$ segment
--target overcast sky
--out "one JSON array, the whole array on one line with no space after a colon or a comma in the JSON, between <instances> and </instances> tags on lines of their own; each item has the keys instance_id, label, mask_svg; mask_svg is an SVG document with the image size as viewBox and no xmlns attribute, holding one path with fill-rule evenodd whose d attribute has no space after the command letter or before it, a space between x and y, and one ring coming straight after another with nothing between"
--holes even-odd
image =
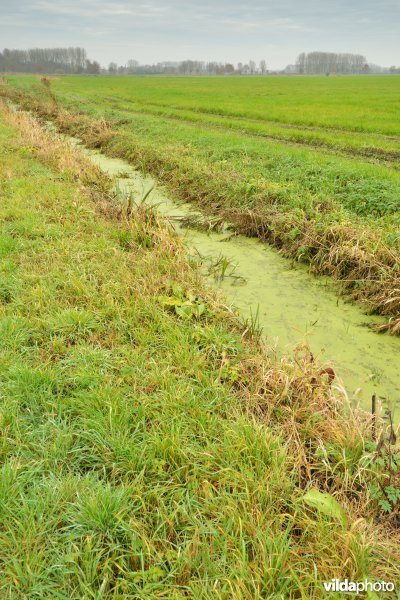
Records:
<instances>
[{"instance_id":1,"label":"overcast sky","mask_svg":"<svg viewBox=\"0 0 400 600\"><path fill-rule=\"evenodd\" d=\"M270 69L279 68L294 62L299 52L317 50L362 53L371 62L387 66L400 64L400 0L251 0L247 2L235 0L78 0L0 0L0 47L17 48L66 46L84 46L90 57L108 65L111 60L123 65L131 58L143 63L170 60L196 59L232 62L266 59Z\"/></svg>"}]
</instances>

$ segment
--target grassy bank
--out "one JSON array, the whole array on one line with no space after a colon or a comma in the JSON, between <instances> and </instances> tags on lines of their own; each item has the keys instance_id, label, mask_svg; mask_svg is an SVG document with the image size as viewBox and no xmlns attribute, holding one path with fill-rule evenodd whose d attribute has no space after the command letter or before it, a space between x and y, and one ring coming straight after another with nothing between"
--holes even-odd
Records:
<instances>
[{"instance_id":1,"label":"grassy bank","mask_svg":"<svg viewBox=\"0 0 400 600\"><path fill-rule=\"evenodd\" d=\"M30 117L1 108L0 119L1 246L0 251L1 468L0 483L0 595L5 598L184 598L323 598L322 582L333 578L398 580L398 534L395 526L397 509L384 519L371 486L373 449L365 441L371 430L367 419L345 413L327 380L305 349L294 362L279 361L205 287L195 265L189 263L183 246L154 212L141 206L128 215L109 197L109 182L74 150L46 132ZM304 496L312 488L329 493L327 507Z\"/></svg>"},{"instance_id":2,"label":"grassy bank","mask_svg":"<svg viewBox=\"0 0 400 600\"><path fill-rule=\"evenodd\" d=\"M81 137L87 145L100 148L108 154L128 159L137 167L154 174L167 185L175 196L195 203L203 210L229 220L242 233L260 237L275 245L286 255L310 264L313 272L328 274L340 282L340 288L368 310L387 316L387 330L400 334L399 221L400 174L398 169L399 137L388 103L398 82L395 78L342 78L323 83L317 78L286 80L266 79L246 81L249 97L244 94L244 80L173 79L103 78L60 78L46 87L32 77L12 77L11 86L3 85L2 92L45 117L54 119L61 130ZM385 88L378 117L377 83ZM314 121L305 107L308 100L314 112ZM336 126L327 116L337 113ZM290 106L290 95L296 91L296 101ZM366 109L370 102L375 110Z\"/></svg>"}]
</instances>

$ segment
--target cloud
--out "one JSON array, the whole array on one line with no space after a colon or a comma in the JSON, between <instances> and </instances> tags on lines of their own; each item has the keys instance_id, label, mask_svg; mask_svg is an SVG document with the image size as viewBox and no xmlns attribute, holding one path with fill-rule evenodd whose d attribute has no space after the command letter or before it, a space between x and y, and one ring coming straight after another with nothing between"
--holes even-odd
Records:
<instances>
[{"instance_id":1,"label":"cloud","mask_svg":"<svg viewBox=\"0 0 400 600\"><path fill-rule=\"evenodd\" d=\"M11 47L66 45L83 45L91 55L105 62L112 60L122 63L133 56L143 62L187 57L222 60L247 60L250 55L261 58L268 52L267 60L272 67L279 67L294 61L297 54L303 50L326 49L364 53L374 62L389 64L399 61L398 23L400 18L400 3L396 0L383 0L378 4L373 0L317 0L252 0L245 2L237 0L148 0L19 0L12 3L8 0L0 0L0 44Z\"/></svg>"}]
</instances>

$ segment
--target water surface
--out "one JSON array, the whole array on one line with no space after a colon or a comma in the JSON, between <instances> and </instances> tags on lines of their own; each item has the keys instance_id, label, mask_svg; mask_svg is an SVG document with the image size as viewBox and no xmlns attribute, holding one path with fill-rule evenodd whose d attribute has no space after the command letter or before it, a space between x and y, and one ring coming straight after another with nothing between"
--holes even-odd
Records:
<instances>
[{"instance_id":1,"label":"water surface","mask_svg":"<svg viewBox=\"0 0 400 600\"><path fill-rule=\"evenodd\" d=\"M349 398L369 410L371 405L371 396L375 391L384 404L393 404L400 399L400 338L374 332L366 325L380 322L384 319L365 315L359 307L345 302L336 295L332 281L328 278L312 276L306 268L292 263L278 254L276 250L258 240L240 236L230 237L225 233L205 232L183 228L173 219L176 228L179 234L184 237L189 247L215 263L221 255L230 261L227 273L235 266L233 277L225 277L220 281L213 278L213 285L221 288L229 301L235 305L244 317L257 316L266 338L280 352L292 352L294 347L304 341L308 343L315 357L320 358L324 364L331 364L337 374L336 385L343 385ZM122 160L109 158L96 151L86 150L92 160L104 171L117 178L117 186L123 193L131 192L138 201L153 187L147 199L149 203L156 204L160 213L168 217L179 217L194 213L191 206L174 203L152 177L144 176Z\"/></svg>"}]
</instances>

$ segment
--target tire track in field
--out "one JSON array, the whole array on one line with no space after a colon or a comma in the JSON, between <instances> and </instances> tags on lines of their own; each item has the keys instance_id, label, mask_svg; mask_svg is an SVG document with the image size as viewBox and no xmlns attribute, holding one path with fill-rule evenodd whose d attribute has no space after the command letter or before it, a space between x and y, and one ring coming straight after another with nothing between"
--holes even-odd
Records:
<instances>
[{"instance_id":1,"label":"tire track in field","mask_svg":"<svg viewBox=\"0 0 400 600\"><path fill-rule=\"evenodd\" d=\"M163 119L169 121L177 121L193 127L203 126L208 129L222 131L227 133L230 132L243 137L249 137L257 139L265 139L282 143L288 146L297 146L318 151L322 151L327 154L340 155L346 158L357 159L361 159L366 162L374 164L380 164L400 171L400 151L387 151L377 148L353 148L326 143L322 140L317 143L313 140L304 140L288 139L287 137L261 132L250 131L233 127L227 127L220 123L216 123L188 118L183 116L153 112L152 110L136 110L116 108L120 113L124 113L130 116L149 116L155 119ZM190 111L195 115L197 111ZM117 105L125 102L121 101Z\"/></svg>"},{"instance_id":2,"label":"tire track in field","mask_svg":"<svg viewBox=\"0 0 400 600\"><path fill-rule=\"evenodd\" d=\"M337 127L328 125L324 127L308 125L303 125L293 122L288 122L265 118L260 118L241 116L234 113L223 113L216 111L207 110L199 108L193 109L192 107L176 106L170 104L159 102L152 102L146 101L145 103L138 100L133 100L129 98L113 97L106 98L115 102L123 102L133 104L137 104L145 106L152 106L180 111L187 111L196 114L213 116L222 119L230 119L240 122L249 123L270 124L289 129L294 129L300 131L312 131L324 133L333 132L331 133L340 132L362 137L367 135L378 137L386 141L394 141L400 143L400 135L388 134L372 131L363 131Z\"/></svg>"}]
</instances>

